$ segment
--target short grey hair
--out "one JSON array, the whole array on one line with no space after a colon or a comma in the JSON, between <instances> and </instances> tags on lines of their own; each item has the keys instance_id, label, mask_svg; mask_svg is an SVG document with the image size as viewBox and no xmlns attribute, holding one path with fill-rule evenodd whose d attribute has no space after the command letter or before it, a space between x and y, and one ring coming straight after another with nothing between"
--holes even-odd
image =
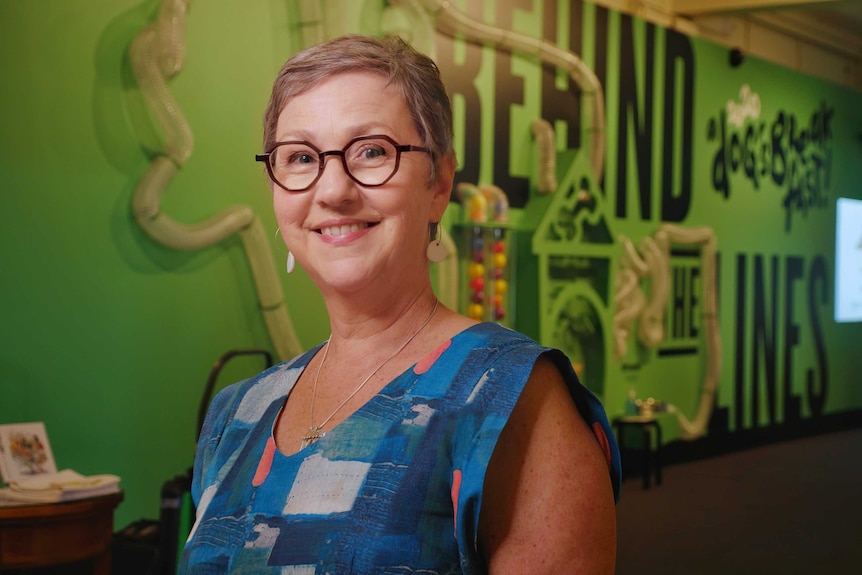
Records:
<instances>
[{"instance_id":1,"label":"short grey hair","mask_svg":"<svg viewBox=\"0 0 862 575\"><path fill-rule=\"evenodd\" d=\"M422 145L430 150L432 170L428 181L436 184L438 167L443 159L454 155L453 146L451 105L438 68L431 58L417 51L398 36L374 37L358 35L346 35L305 49L291 56L282 67L274 81L271 96L264 115L264 151L270 150L276 142L275 136L278 117L290 99L308 91L324 80L341 73L364 71L379 73L400 93L412 116L412 120Z\"/></svg>"}]
</instances>

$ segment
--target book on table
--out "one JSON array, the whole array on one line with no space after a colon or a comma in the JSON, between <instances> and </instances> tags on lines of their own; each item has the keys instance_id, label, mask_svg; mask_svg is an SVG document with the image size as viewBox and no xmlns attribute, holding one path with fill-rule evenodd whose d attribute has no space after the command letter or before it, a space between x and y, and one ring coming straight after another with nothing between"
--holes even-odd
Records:
<instances>
[{"instance_id":1,"label":"book on table","mask_svg":"<svg viewBox=\"0 0 862 575\"><path fill-rule=\"evenodd\" d=\"M0 505L13 505L63 502L101 496L119 492L120 477L111 474L83 475L71 469L65 469L58 471L43 422L0 424L0 475L7 487L0 488Z\"/></svg>"}]
</instances>

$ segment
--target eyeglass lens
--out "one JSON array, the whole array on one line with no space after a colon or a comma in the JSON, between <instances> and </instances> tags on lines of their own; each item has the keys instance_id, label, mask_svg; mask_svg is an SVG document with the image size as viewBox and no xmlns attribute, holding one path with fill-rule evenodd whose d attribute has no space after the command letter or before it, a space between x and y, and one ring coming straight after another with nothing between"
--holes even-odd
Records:
<instances>
[{"instance_id":1,"label":"eyeglass lens","mask_svg":"<svg viewBox=\"0 0 862 575\"><path fill-rule=\"evenodd\" d=\"M321 152L307 142L289 142L280 144L272 150L270 159L273 177L283 186L290 190L302 190L312 185L324 167L323 162L327 155L341 155L343 164L349 175L361 185L372 186L382 185L397 170L399 153L394 143L382 138L365 138L352 141L342 152L333 151Z\"/></svg>"}]
</instances>

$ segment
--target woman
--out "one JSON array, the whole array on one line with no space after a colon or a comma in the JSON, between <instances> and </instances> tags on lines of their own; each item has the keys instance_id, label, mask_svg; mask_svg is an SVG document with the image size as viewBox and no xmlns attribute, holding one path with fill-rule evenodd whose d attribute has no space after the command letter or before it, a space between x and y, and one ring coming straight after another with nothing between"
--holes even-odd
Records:
<instances>
[{"instance_id":1,"label":"woman","mask_svg":"<svg viewBox=\"0 0 862 575\"><path fill-rule=\"evenodd\" d=\"M309 274L325 298L332 334L322 346L222 391L213 401L199 441L192 489L198 516L183 555L180 573L613 573L615 551L614 495L618 485L618 455L599 401L580 385L565 356L495 324L480 324L440 305L432 290L427 253L433 256L435 232L448 203L455 169L449 101L435 64L399 40L348 36L306 50L290 57L278 75L264 121L264 150L278 224L291 255Z\"/></svg>"}]
</instances>

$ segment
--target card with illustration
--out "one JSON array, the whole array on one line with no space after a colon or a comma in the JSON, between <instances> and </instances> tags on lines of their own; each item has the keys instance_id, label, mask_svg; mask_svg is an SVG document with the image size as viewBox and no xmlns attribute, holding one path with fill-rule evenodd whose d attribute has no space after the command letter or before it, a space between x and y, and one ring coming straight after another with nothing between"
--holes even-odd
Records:
<instances>
[{"instance_id":1,"label":"card with illustration","mask_svg":"<svg viewBox=\"0 0 862 575\"><path fill-rule=\"evenodd\" d=\"M57 472L56 466L43 422L7 424L0 425L0 474L5 483L9 483L46 474L52 474Z\"/></svg>"}]
</instances>

